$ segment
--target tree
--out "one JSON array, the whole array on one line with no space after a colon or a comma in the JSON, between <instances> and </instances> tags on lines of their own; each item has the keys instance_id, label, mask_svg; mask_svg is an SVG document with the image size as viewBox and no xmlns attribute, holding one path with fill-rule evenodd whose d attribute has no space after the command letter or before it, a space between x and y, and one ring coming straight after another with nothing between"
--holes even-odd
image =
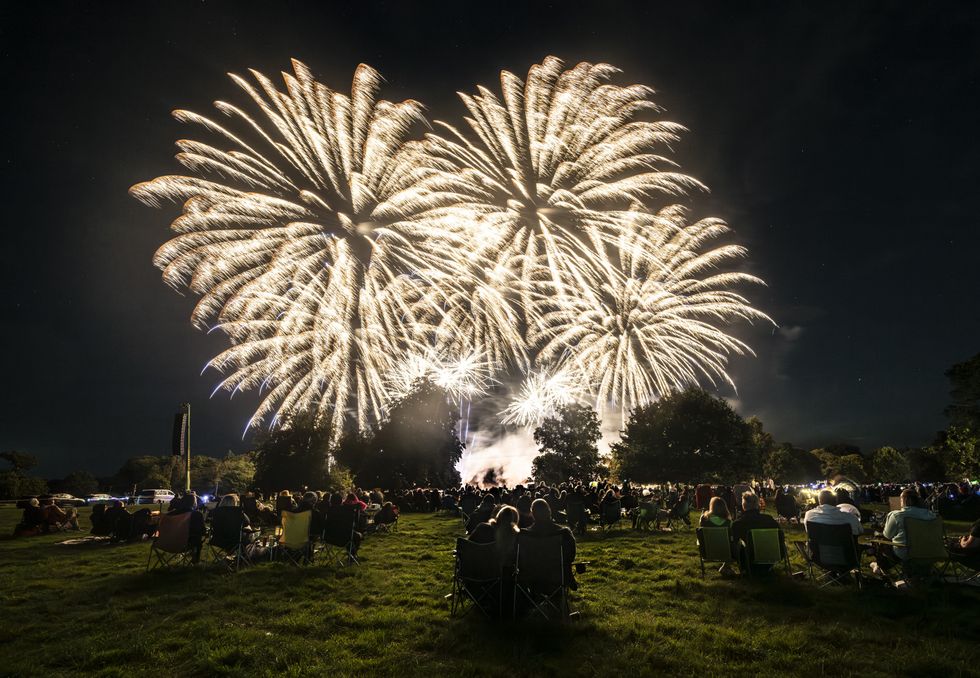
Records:
<instances>
[{"instance_id":1,"label":"tree","mask_svg":"<svg viewBox=\"0 0 980 678\"><path fill-rule=\"evenodd\" d=\"M758 452L753 440L753 429L724 400L712 396L701 389L691 388L671 395L632 411L621 440L611 449L621 477L643 482L683 481L688 482L730 482L747 479L759 466Z\"/></svg>"},{"instance_id":2,"label":"tree","mask_svg":"<svg viewBox=\"0 0 980 678\"><path fill-rule=\"evenodd\" d=\"M952 426L969 429L973 431L980 431L980 353L972 358L953 365L944 373L950 381L951 388L950 392L951 404L945 409L945 413L949 419Z\"/></svg>"},{"instance_id":3,"label":"tree","mask_svg":"<svg viewBox=\"0 0 980 678\"><path fill-rule=\"evenodd\" d=\"M273 429L262 432L255 438L254 483L265 492L275 492L286 489L292 490L306 487L327 489L326 469L330 432L326 426L317 422L311 413L302 414L281 417L280 424Z\"/></svg>"},{"instance_id":4,"label":"tree","mask_svg":"<svg viewBox=\"0 0 980 678\"><path fill-rule=\"evenodd\" d=\"M27 471L37 466L37 458L27 453L12 450L0 452L0 458L10 464L10 468L0 471L0 498L9 499L27 495L37 495L47 493L48 485L43 479L28 475Z\"/></svg>"},{"instance_id":5,"label":"tree","mask_svg":"<svg viewBox=\"0 0 980 678\"><path fill-rule=\"evenodd\" d=\"M533 460L532 473L535 479L551 483L563 482L572 479L588 481L597 475L601 467L597 443L601 436L598 415L592 408L577 404L567 404L560 407L555 416L544 419L532 434L539 447L539 455Z\"/></svg>"},{"instance_id":6,"label":"tree","mask_svg":"<svg viewBox=\"0 0 980 678\"><path fill-rule=\"evenodd\" d=\"M910 480L912 476L910 461L906 454L892 447L885 446L873 451L869 462L870 470L870 479L879 482L904 482Z\"/></svg>"},{"instance_id":7,"label":"tree","mask_svg":"<svg viewBox=\"0 0 980 678\"><path fill-rule=\"evenodd\" d=\"M763 464L763 474L781 484L795 484L815 481L822 477L820 463L818 459L805 450L793 447L791 443L783 443L765 458Z\"/></svg>"},{"instance_id":8,"label":"tree","mask_svg":"<svg viewBox=\"0 0 980 678\"><path fill-rule=\"evenodd\" d=\"M935 446L928 446L920 448L915 448L908 451L911 479L920 482L937 482L946 479L945 461L941 453L941 449Z\"/></svg>"},{"instance_id":9,"label":"tree","mask_svg":"<svg viewBox=\"0 0 980 678\"><path fill-rule=\"evenodd\" d=\"M942 437L942 449L941 454L945 463L946 479L961 480L965 478L974 478L980 475L980 449L977 438L970 429L958 426L951 426Z\"/></svg>"},{"instance_id":10,"label":"tree","mask_svg":"<svg viewBox=\"0 0 980 678\"><path fill-rule=\"evenodd\" d=\"M171 456L156 456L146 455L127 459L116 473L114 482L128 491L135 486L137 490L143 488L171 489L171 471L173 463Z\"/></svg>"},{"instance_id":11,"label":"tree","mask_svg":"<svg viewBox=\"0 0 980 678\"><path fill-rule=\"evenodd\" d=\"M445 487L458 484L461 480L455 465L460 461L464 446L457 436L458 415L446 392L428 380L419 380L407 395L390 407L386 418L372 435L358 440L347 435L348 446L340 445L337 452L338 458L350 463L359 484L391 488L425 485ZM360 446L366 453L361 460L356 460L350 452Z\"/></svg>"},{"instance_id":12,"label":"tree","mask_svg":"<svg viewBox=\"0 0 980 678\"><path fill-rule=\"evenodd\" d=\"M96 493L100 485L94 475L87 471L80 470L71 472L62 480L61 485L63 491L79 497Z\"/></svg>"}]
</instances>

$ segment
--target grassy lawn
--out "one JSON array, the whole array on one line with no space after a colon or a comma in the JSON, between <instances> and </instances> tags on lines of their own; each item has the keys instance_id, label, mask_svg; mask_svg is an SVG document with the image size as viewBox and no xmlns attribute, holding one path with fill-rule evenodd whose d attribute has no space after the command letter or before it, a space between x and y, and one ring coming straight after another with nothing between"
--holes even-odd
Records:
<instances>
[{"instance_id":1,"label":"grassy lawn","mask_svg":"<svg viewBox=\"0 0 980 678\"><path fill-rule=\"evenodd\" d=\"M624 528L607 537L590 534L580 541L579 559L592 561L572 601L582 618L560 629L525 623L490 623L474 615L451 620L443 595L450 590L454 538L460 534L460 521L441 516L406 514L395 534L369 537L362 548L363 565L339 571L319 564L303 570L268 563L232 576L212 570L144 573L150 545L59 545L75 533L0 541L0 675L325 675L502 675L710 675L721 672L738 675L977 675L980 670L980 589L948 586L927 594L884 590L822 589L781 576L764 580L721 580L713 571L702 581L692 532L636 533ZM9 535L21 512L1 509L0 534ZM802 538L797 527L789 539Z\"/></svg>"}]
</instances>

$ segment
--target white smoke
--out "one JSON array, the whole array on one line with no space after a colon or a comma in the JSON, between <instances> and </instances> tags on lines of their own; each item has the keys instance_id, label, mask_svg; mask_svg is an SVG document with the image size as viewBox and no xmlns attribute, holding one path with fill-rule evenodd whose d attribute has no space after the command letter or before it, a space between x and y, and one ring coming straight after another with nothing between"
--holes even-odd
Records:
<instances>
[{"instance_id":1,"label":"white smoke","mask_svg":"<svg viewBox=\"0 0 980 678\"><path fill-rule=\"evenodd\" d=\"M511 486L525 481L531 474L532 462L538 451L533 439L533 433L528 429L522 429L495 437L488 432L481 431L476 433L472 443L467 447L457 467L464 482L481 485L488 484L505 484ZM484 483L489 471L493 471L495 482Z\"/></svg>"},{"instance_id":2,"label":"white smoke","mask_svg":"<svg viewBox=\"0 0 980 678\"><path fill-rule=\"evenodd\" d=\"M495 435L488 431L470 432L473 436L457 466L464 483L479 485L504 485L513 486L530 478L533 460L539 453L531 428L522 428L516 431ZM608 454L610 446L619 440L622 426L622 417L618 411L604 411L600 423L601 438L598 444L600 454L604 457Z\"/></svg>"}]
</instances>

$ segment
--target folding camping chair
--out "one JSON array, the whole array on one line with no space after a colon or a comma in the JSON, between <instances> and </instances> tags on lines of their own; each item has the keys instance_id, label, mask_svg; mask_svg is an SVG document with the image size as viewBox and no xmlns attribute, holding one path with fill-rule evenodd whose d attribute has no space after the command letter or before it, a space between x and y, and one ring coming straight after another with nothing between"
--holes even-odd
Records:
<instances>
[{"instance_id":1,"label":"folding camping chair","mask_svg":"<svg viewBox=\"0 0 980 678\"><path fill-rule=\"evenodd\" d=\"M774 569L780 562L784 565L786 573L790 575L790 566L783 531L777 528L757 528L749 531L748 539L743 552L745 556L744 572L751 576L753 572L754 566L769 566Z\"/></svg>"},{"instance_id":2,"label":"folding camping chair","mask_svg":"<svg viewBox=\"0 0 980 678\"><path fill-rule=\"evenodd\" d=\"M457 538L454 571L451 593L447 596L450 600L450 615L454 616L459 612L465 614L475 608L490 618L498 616L502 605L502 571L495 545L475 543L465 538Z\"/></svg>"},{"instance_id":3,"label":"folding camping chair","mask_svg":"<svg viewBox=\"0 0 980 678\"><path fill-rule=\"evenodd\" d=\"M705 564L723 564L733 562L731 533L728 527L698 527L696 532L702 579L706 574Z\"/></svg>"},{"instance_id":4,"label":"folding camping chair","mask_svg":"<svg viewBox=\"0 0 980 678\"><path fill-rule=\"evenodd\" d=\"M247 552L247 545L244 532L245 520L243 509L235 505L215 508L211 513L211 534L208 544L208 551L211 557L211 562L223 565L231 572L236 572L244 565L252 564Z\"/></svg>"},{"instance_id":5,"label":"folding camping chair","mask_svg":"<svg viewBox=\"0 0 980 678\"><path fill-rule=\"evenodd\" d=\"M566 502L566 516L569 529L575 534L585 534L588 518L584 503L580 502Z\"/></svg>"},{"instance_id":6,"label":"folding camping chair","mask_svg":"<svg viewBox=\"0 0 980 678\"><path fill-rule=\"evenodd\" d=\"M821 588L837 583L847 583L849 574L854 574L859 590L862 586L861 562L855 539L849 524L823 524L812 522L805 523L807 542L796 542L796 548L807 563L810 578ZM818 577L814 575L814 565L821 571Z\"/></svg>"},{"instance_id":7,"label":"folding camping chair","mask_svg":"<svg viewBox=\"0 0 980 678\"><path fill-rule=\"evenodd\" d=\"M945 532L943 519L938 517L928 520L906 517L904 521L906 539L907 557L901 561L901 568L905 581L909 583L916 581L943 581L947 571L952 565L951 558L945 544Z\"/></svg>"},{"instance_id":8,"label":"folding camping chair","mask_svg":"<svg viewBox=\"0 0 980 678\"><path fill-rule=\"evenodd\" d=\"M600 506L599 524L602 531L606 532L620 522L622 518L622 510L620 501L614 501Z\"/></svg>"},{"instance_id":9,"label":"folding camping chair","mask_svg":"<svg viewBox=\"0 0 980 678\"><path fill-rule=\"evenodd\" d=\"M644 501L639 504L637 508L637 514L635 524L636 529L649 529L650 525L656 522L659 510L659 507L652 502L648 501Z\"/></svg>"},{"instance_id":10,"label":"folding camping chair","mask_svg":"<svg viewBox=\"0 0 980 678\"><path fill-rule=\"evenodd\" d=\"M476 494L470 493L464 493L460 501L460 515L464 529L465 529L473 512L477 509L479 503L479 499Z\"/></svg>"},{"instance_id":11,"label":"folding camping chair","mask_svg":"<svg viewBox=\"0 0 980 678\"><path fill-rule=\"evenodd\" d=\"M334 561L341 567L359 563L355 553L355 533L359 518L359 512L349 507L329 507L321 539L324 553L329 560Z\"/></svg>"},{"instance_id":12,"label":"folding camping chair","mask_svg":"<svg viewBox=\"0 0 980 678\"><path fill-rule=\"evenodd\" d=\"M680 502L669 509L667 519L666 528L673 530L674 522L679 522L684 525L687 529L691 529L690 516L690 501Z\"/></svg>"},{"instance_id":13,"label":"folding camping chair","mask_svg":"<svg viewBox=\"0 0 980 678\"><path fill-rule=\"evenodd\" d=\"M310 536L310 526L312 518L312 511L307 510L302 512L283 511L281 515L281 532L275 553L279 559L297 566L310 565L313 560L313 546Z\"/></svg>"},{"instance_id":14,"label":"folding camping chair","mask_svg":"<svg viewBox=\"0 0 980 678\"><path fill-rule=\"evenodd\" d=\"M516 563L514 575L514 614L516 619L518 611L518 601L530 603L529 616L540 614L544 619L564 621L569 617L568 590L561 535L539 537L523 534L518 536L516 548Z\"/></svg>"},{"instance_id":15,"label":"folding camping chair","mask_svg":"<svg viewBox=\"0 0 980 678\"><path fill-rule=\"evenodd\" d=\"M193 556L193 549L190 543L190 531L191 511L173 515L161 515L159 520L157 536L152 540L147 565L147 571L160 567L166 569L184 565L192 564Z\"/></svg>"}]
</instances>

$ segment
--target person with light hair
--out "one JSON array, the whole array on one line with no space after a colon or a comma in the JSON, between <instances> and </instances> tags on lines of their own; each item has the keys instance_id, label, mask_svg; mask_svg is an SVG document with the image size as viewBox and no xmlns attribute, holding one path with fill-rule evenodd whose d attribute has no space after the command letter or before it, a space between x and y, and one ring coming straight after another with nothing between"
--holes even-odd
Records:
<instances>
[{"instance_id":1,"label":"person with light hair","mask_svg":"<svg viewBox=\"0 0 980 678\"><path fill-rule=\"evenodd\" d=\"M849 525L854 536L862 534L863 528L859 518L852 513L841 511L837 506L837 501L834 491L824 488L818 495L818 506L806 512L803 522L805 527L808 523L827 524L845 524Z\"/></svg>"}]
</instances>

